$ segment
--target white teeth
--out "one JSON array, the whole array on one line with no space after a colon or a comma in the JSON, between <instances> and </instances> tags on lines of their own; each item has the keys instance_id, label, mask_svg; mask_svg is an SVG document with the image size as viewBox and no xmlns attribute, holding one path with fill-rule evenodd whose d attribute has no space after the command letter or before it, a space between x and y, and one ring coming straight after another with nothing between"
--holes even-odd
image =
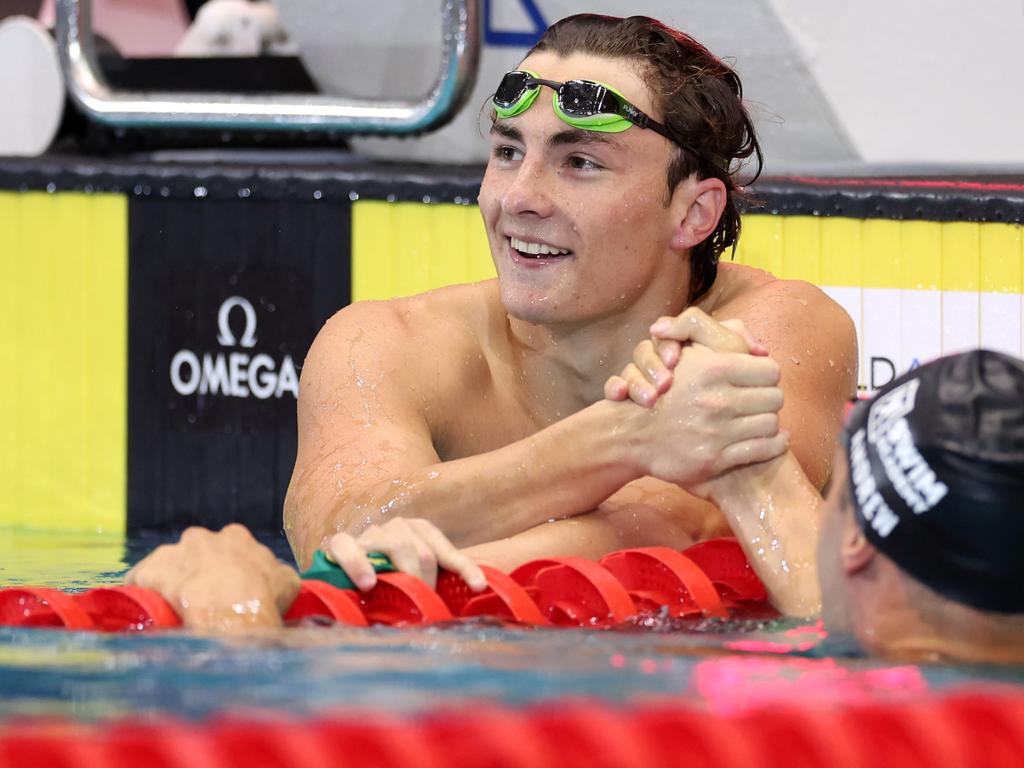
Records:
<instances>
[{"instance_id":1,"label":"white teeth","mask_svg":"<svg viewBox=\"0 0 1024 768\"><path fill-rule=\"evenodd\" d=\"M549 246L545 244L523 241L511 236L510 240L512 246L515 250L532 255L564 255L570 252L568 249L562 249Z\"/></svg>"}]
</instances>

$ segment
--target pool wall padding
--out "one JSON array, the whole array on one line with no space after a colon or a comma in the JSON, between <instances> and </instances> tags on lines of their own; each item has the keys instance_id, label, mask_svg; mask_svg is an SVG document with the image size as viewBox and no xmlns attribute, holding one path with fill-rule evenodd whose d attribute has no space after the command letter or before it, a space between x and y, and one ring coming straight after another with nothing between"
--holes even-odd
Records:
<instances>
[{"instance_id":1,"label":"pool wall padding","mask_svg":"<svg viewBox=\"0 0 1024 768\"><path fill-rule=\"evenodd\" d=\"M319 327L334 311L352 301L412 294L442 285L491 277L493 270L475 202L481 169L353 162L284 164L268 155L267 163L142 162L71 157L0 159L0 419L0 470L8 488L0 497L0 527L111 532L243 521L258 529L276 530L295 452L295 392L304 354ZM941 354L979 345L1024 354L1024 179L787 179L765 179L756 186L757 203L748 207L736 260L819 285L851 314L860 335L860 386L870 392L913 365Z\"/></svg>"}]
</instances>

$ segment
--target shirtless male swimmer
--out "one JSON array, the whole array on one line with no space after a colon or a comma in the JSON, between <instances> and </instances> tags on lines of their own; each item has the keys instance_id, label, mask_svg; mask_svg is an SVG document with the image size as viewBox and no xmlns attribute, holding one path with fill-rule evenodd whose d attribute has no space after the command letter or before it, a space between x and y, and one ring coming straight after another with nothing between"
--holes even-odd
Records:
<instances>
[{"instance_id":1,"label":"shirtless male swimmer","mask_svg":"<svg viewBox=\"0 0 1024 768\"><path fill-rule=\"evenodd\" d=\"M844 404L856 387L856 337L850 317L813 285L781 280L742 265L716 263L739 235L736 175L748 157L760 168L761 155L736 74L693 39L642 16L623 19L584 14L554 23L517 69L497 85L489 160L478 200L499 279L441 289L410 298L350 305L324 324L305 361L300 382L297 459L284 510L285 528L297 561L304 568L317 548L327 548L363 590L375 582L364 552L385 551L399 568L434 582L438 566L461 573L473 587L484 587L476 561L506 569L539 556L571 554L594 558L619 548L654 545L683 548L697 540L730 532L718 508L682 490L734 466L771 459L789 449L816 490L826 483ZM293 570L277 562L238 525L217 534L190 528L176 545L161 547L129 574L129 581L161 590L191 623L227 627L280 623L273 606L288 606L298 586ZM654 407L641 407L640 375L604 384L633 358L648 372L658 366L642 354L651 336L682 341L654 352L672 370L658 374Z\"/></svg>"}]
</instances>

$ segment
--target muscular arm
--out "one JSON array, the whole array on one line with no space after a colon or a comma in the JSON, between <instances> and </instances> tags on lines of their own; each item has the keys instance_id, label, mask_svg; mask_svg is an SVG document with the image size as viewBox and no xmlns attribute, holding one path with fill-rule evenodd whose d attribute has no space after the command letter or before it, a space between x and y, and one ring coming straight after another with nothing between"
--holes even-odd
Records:
<instances>
[{"instance_id":1,"label":"muscular arm","mask_svg":"<svg viewBox=\"0 0 1024 768\"><path fill-rule=\"evenodd\" d=\"M308 356L300 386L298 455L285 509L286 529L300 565L337 530L352 534L393 517L419 517L436 525L456 546L465 547L522 533L545 521L589 512L630 481L649 475L680 484L702 480L735 465L778 455L783 447L774 412L781 402L776 362L743 354L718 354L701 345L688 349L678 367L689 383L664 395L654 409L602 400L524 438L477 455L441 462L433 443L446 435L444 420L481 403L487 392L486 371L469 376L451 371L461 360L481 358L480 343L461 344L434 332L430 354L409 355L407 337L414 332L394 304L361 305L335 317L321 333ZM475 428L462 419L457 434L486 429L501 417L500 403L487 403ZM731 405L741 401L755 406L748 417ZM677 424L687 424L685 441L678 438ZM465 405L453 400L467 396Z\"/></svg>"},{"instance_id":2,"label":"muscular arm","mask_svg":"<svg viewBox=\"0 0 1024 768\"><path fill-rule=\"evenodd\" d=\"M728 534L729 530L718 511L713 505L682 490L677 486L646 476L627 485L588 514L544 524L510 537L467 548L464 552L476 561L509 571L528 561L546 557L573 555L595 559L620 549L650 546L665 546L681 550L704 538Z\"/></svg>"},{"instance_id":3,"label":"muscular arm","mask_svg":"<svg viewBox=\"0 0 1024 768\"><path fill-rule=\"evenodd\" d=\"M804 617L819 613L821 606L816 554L822 497L807 477L791 451L783 456L768 462L737 469L709 483L711 494L738 539L755 571L764 584L774 607L785 615Z\"/></svg>"},{"instance_id":4,"label":"muscular arm","mask_svg":"<svg viewBox=\"0 0 1024 768\"><path fill-rule=\"evenodd\" d=\"M779 423L791 433L791 449L783 459L730 472L729 492L722 495L721 509L680 489L667 492L664 484L650 477L635 481L597 507L594 513L541 526L512 537L472 548L468 553L477 560L508 568L538 557L572 554L595 558L620 548L659 545L681 549L702 538L732 533L739 538L781 611L801 616L813 611L817 585L812 564L821 489L827 481L844 404L856 392L856 334L846 313L815 287L803 282L775 281L731 304L716 319L741 319L755 338L765 346L782 367L781 386L786 396ZM760 521L744 516L751 509L771 509L773 514ZM759 554L761 541L782 543Z\"/></svg>"},{"instance_id":5,"label":"muscular arm","mask_svg":"<svg viewBox=\"0 0 1024 768\"><path fill-rule=\"evenodd\" d=\"M612 436L627 404L600 402L533 435L494 451L443 463L435 450L429 416L436 405L438 381L447 374L438 349L429 355L401 356L410 349L409 338L415 332L391 304L360 304L342 311L324 327L307 356L300 383L297 460L285 505L285 526L297 560L303 566L330 535L342 530L356 535L367 526L398 516L430 519L459 547L511 536L551 519L589 510L641 473L625 456L622 444Z\"/></svg>"},{"instance_id":6,"label":"muscular arm","mask_svg":"<svg viewBox=\"0 0 1024 768\"><path fill-rule=\"evenodd\" d=\"M785 393L785 403L779 415L781 426L791 432L790 449L814 488L821 489L827 482L845 405L856 393L857 361L857 341L854 326L847 313L815 286L801 281L774 281L731 302L721 315L713 315L719 320L734 318L742 320L750 334L764 345L782 369L780 385Z\"/></svg>"},{"instance_id":7,"label":"muscular arm","mask_svg":"<svg viewBox=\"0 0 1024 768\"><path fill-rule=\"evenodd\" d=\"M444 378L467 356L477 359L479 349L438 348L428 335L420 345L409 340L425 331L413 327L393 304L374 303L351 306L332 318L312 345L303 368L298 407L298 453L285 507L285 527L300 566L338 530L355 535L368 526L395 517L421 517L435 523L459 548L502 539L552 519L590 511L631 480L643 474L632 454L624 412L637 410L632 403L600 402L551 426L495 450L443 463L434 448L435 433L443 430L444 415L460 407L437 394L460 389Z\"/></svg>"}]
</instances>

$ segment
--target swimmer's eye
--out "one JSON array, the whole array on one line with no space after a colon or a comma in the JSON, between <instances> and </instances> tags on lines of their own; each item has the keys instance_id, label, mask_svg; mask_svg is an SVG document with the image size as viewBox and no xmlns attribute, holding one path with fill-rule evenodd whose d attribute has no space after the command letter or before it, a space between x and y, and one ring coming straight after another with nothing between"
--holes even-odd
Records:
<instances>
[{"instance_id":1,"label":"swimmer's eye","mask_svg":"<svg viewBox=\"0 0 1024 768\"><path fill-rule=\"evenodd\" d=\"M500 162L512 162L521 159L522 153L516 148L506 145L498 145L493 150L493 157Z\"/></svg>"},{"instance_id":2,"label":"swimmer's eye","mask_svg":"<svg viewBox=\"0 0 1024 768\"><path fill-rule=\"evenodd\" d=\"M587 171L592 171L603 170L604 167L589 158L581 156L573 155L568 158L567 163L572 170Z\"/></svg>"}]
</instances>

